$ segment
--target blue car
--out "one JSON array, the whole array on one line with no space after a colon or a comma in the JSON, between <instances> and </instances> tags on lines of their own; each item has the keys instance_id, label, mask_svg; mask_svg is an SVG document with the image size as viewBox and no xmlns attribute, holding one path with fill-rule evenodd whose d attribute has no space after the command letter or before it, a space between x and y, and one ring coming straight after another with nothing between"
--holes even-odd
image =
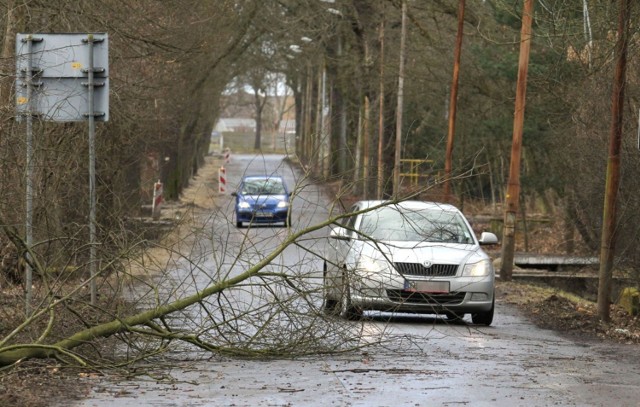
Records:
<instances>
[{"instance_id":1,"label":"blue car","mask_svg":"<svg viewBox=\"0 0 640 407\"><path fill-rule=\"evenodd\" d=\"M236 200L235 208L236 222L236 227L241 228L245 222L247 223L283 223L285 227L289 227L291 222L290 201L290 194L282 177L275 175L254 175L243 177L237 191L232 193Z\"/></svg>"}]
</instances>

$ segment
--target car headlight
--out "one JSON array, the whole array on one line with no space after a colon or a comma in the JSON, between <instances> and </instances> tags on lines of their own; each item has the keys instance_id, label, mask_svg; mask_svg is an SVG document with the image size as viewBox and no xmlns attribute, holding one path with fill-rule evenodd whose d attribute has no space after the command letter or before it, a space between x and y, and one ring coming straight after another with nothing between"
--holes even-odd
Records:
<instances>
[{"instance_id":1,"label":"car headlight","mask_svg":"<svg viewBox=\"0 0 640 407\"><path fill-rule=\"evenodd\" d=\"M241 209L250 209L251 207L251 206L248 202L244 201L242 201L238 203L238 207Z\"/></svg>"},{"instance_id":2,"label":"car headlight","mask_svg":"<svg viewBox=\"0 0 640 407\"><path fill-rule=\"evenodd\" d=\"M465 266L462 273L463 276L479 277L486 276L490 275L493 267L490 261L485 259L475 263L467 264Z\"/></svg>"},{"instance_id":3,"label":"car headlight","mask_svg":"<svg viewBox=\"0 0 640 407\"><path fill-rule=\"evenodd\" d=\"M285 208L289 206L289 203L286 201L280 201L279 203L278 201L277 207L280 208Z\"/></svg>"},{"instance_id":4,"label":"car headlight","mask_svg":"<svg viewBox=\"0 0 640 407\"><path fill-rule=\"evenodd\" d=\"M361 257L358 262L357 269L362 272L367 273L379 273L387 269L386 263L372 258L366 257Z\"/></svg>"}]
</instances>

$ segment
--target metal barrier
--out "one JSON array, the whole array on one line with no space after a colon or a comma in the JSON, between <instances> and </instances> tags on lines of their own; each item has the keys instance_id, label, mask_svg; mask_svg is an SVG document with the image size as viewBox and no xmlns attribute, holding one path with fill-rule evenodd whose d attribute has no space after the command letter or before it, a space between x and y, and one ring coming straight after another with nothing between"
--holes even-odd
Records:
<instances>
[{"instance_id":1,"label":"metal barrier","mask_svg":"<svg viewBox=\"0 0 640 407\"><path fill-rule=\"evenodd\" d=\"M163 201L163 184L158 180L154 185L153 197L152 208L152 218L155 220L159 220L161 213L161 208Z\"/></svg>"},{"instance_id":2,"label":"metal barrier","mask_svg":"<svg viewBox=\"0 0 640 407\"><path fill-rule=\"evenodd\" d=\"M219 193L224 193L226 190L226 170L222 165L219 169Z\"/></svg>"},{"instance_id":3,"label":"metal barrier","mask_svg":"<svg viewBox=\"0 0 640 407\"><path fill-rule=\"evenodd\" d=\"M419 185L424 186L437 183L437 182L440 177L440 171L434 171L433 166L434 161L426 159L401 159L401 170L400 177L409 180L410 187L417 188Z\"/></svg>"}]
</instances>

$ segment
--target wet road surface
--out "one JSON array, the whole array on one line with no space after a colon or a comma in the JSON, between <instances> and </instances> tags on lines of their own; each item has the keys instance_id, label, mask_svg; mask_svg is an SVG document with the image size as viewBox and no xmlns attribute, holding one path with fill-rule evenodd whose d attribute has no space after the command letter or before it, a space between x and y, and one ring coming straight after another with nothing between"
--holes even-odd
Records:
<instances>
[{"instance_id":1,"label":"wet road surface","mask_svg":"<svg viewBox=\"0 0 640 407\"><path fill-rule=\"evenodd\" d=\"M499 304L494 326L479 328L462 324L452 325L428 317L400 316L387 321L375 314L370 321L349 323L378 333L384 329L385 343L345 354L320 356L293 360L244 360L202 356L199 360L181 360L178 354L159 361L160 368L151 369L159 375L170 373L164 380L144 380L113 382L102 379L96 382L90 397L74 406L411 406L639 406L640 362L638 355L629 355L631 347L583 343L565 339L552 332L534 328L520 316Z\"/></svg>"}]
</instances>

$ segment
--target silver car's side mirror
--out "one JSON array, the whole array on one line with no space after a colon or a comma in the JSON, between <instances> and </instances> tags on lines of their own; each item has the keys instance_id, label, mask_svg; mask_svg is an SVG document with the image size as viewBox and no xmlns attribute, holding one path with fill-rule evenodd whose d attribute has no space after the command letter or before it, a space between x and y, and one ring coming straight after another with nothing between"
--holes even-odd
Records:
<instances>
[{"instance_id":1,"label":"silver car's side mirror","mask_svg":"<svg viewBox=\"0 0 640 407\"><path fill-rule=\"evenodd\" d=\"M482 245L493 245L498 243L498 239L496 235L494 233L488 232L482 232L479 242Z\"/></svg>"}]
</instances>

